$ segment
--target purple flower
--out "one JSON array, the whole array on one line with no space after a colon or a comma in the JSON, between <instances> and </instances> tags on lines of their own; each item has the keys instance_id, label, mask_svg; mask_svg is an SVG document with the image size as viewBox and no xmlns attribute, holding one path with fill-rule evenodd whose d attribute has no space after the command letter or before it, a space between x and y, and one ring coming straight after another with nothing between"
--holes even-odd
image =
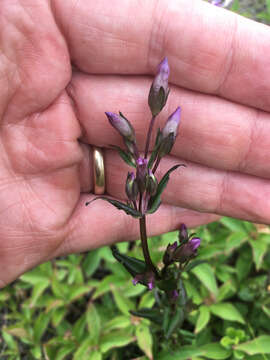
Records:
<instances>
[{"instance_id":1,"label":"purple flower","mask_svg":"<svg viewBox=\"0 0 270 360\"><path fill-rule=\"evenodd\" d=\"M173 256L174 252L177 248L178 244L177 246L177 241L175 241L172 245L170 244L168 245L163 257L163 263L168 266L169 265L172 263Z\"/></svg>"},{"instance_id":2,"label":"purple flower","mask_svg":"<svg viewBox=\"0 0 270 360\"><path fill-rule=\"evenodd\" d=\"M161 63L159 64L158 69L157 75L155 77L150 90L148 99L148 103L151 110L153 116L156 116L162 109L165 106L169 92L168 81L169 76L170 72L168 61L169 60L165 57Z\"/></svg>"},{"instance_id":3,"label":"purple flower","mask_svg":"<svg viewBox=\"0 0 270 360\"><path fill-rule=\"evenodd\" d=\"M135 140L135 132L132 126L128 120L121 114L118 115L118 114L110 112L105 112L106 115L111 125L126 139L132 142L136 141Z\"/></svg>"},{"instance_id":4,"label":"purple flower","mask_svg":"<svg viewBox=\"0 0 270 360\"><path fill-rule=\"evenodd\" d=\"M185 243L184 243L181 245L174 251L173 256L172 255L174 261L178 262L183 263L197 255L197 249L200 245L201 240L199 239L201 238L192 238L192 239Z\"/></svg>"},{"instance_id":5,"label":"purple flower","mask_svg":"<svg viewBox=\"0 0 270 360\"><path fill-rule=\"evenodd\" d=\"M174 139L175 139L178 133L179 124L180 124L181 109L180 107L176 107L178 108L171 114L166 123L162 131L162 135L164 139L165 138L169 136L172 132Z\"/></svg>"},{"instance_id":6,"label":"purple flower","mask_svg":"<svg viewBox=\"0 0 270 360\"><path fill-rule=\"evenodd\" d=\"M177 290L173 290L172 295L172 299L175 300L178 298L179 294Z\"/></svg>"},{"instance_id":7,"label":"purple flower","mask_svg":"<svg viewBox=\"0 0 270 360\"><path fill-rule=\"evenodd\" d=\"M149 272L145 273L138 274L133 278L132 282L135 286L136 285L139 283L141 283L148 287L149 290L151 290L154 288L155 284L155 278L153 273L152 272Z\"/></svg>"},{"instance_id":8,"label":"purple flower","mask_svg":"<svg viewBox=\"0 0 270 360\"><path fill-rule=\"evenodd\" d=\"M222 0L212 0L211 3L212 4L216 6L221 6L222 2Z\"/></svg>"},{"instance_id":9,"label":"purple flower","mask_svg":"<svg viewBox=\"0 0 270 360\"><path fill-rule=\"evenodd\" d=\"M181 109L179 106L171 115L168 119L161 133L160 147L159 148L158 155L160 158L170 153L171 150L175 142L176 137L178 134L178 130L180 122Z\"/></svg>"},{"instance_id":10,"label":"purple flower","mask_svg":"<svg viewBox=\"0 0 270 360\"><path fill-rule=\"evenodd\" d=\"M200 238L196 237L194 238L192 238L188 243L193 252L195 252L198 247L200 246L201 240Z\"/></svg>"}]
</instances>

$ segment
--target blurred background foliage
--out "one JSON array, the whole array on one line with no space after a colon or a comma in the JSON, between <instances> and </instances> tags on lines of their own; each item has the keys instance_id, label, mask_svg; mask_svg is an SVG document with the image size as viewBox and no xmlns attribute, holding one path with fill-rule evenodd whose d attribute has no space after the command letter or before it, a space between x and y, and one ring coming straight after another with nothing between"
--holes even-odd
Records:
<instances>
[{"instance_id":1,"label":"blurred background foliage","mask_svg":"<svg viewBox=\"0 0 270 360\"><path fill-rule=\"evenodd\" d=\"M168 341L163 339L160 330L148 320L131 315L129 311L152 306L155 301L155 291L148 291L141 285L134 286L128 273L113 257L109 248L105 247L81 255L72 255L43 264L24 275L18 280L0 291L0 360L38 359L53 360L115 360L140 359L171 360L234 359L261 360L270 359L270 230L268 226L254 224L229 218L224 218L219 221L196 229L196 234L203 239L198 258L203 262L184 276L184 282L190 303L190 310L181 329ZM231 10L262 22L270 24L270 0L235 0L231 6ZM155 263L161 262L162 255L168 243L173 243L177 238L177 233L173 232L152 238L149 242L151 254ZM119 251L128 255L143 258L139 240L131 245L127 243L117 244Z\"/></svg>"}]
</instances>

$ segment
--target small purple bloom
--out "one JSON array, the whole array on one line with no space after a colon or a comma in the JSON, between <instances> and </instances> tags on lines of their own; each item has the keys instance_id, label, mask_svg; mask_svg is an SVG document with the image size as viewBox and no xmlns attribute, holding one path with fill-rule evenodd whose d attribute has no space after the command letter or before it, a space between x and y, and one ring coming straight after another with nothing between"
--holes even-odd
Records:
<instances>
[{"instance_id":1,"label":"small purple bloom","mask_svg":"<svg viewBox=\"0 0 270 360\"><path fill-rule=\"evenodd\" d=\"M164 139L165 138L169 136L172 132L174 139L175 139L178 133L179 124L180 124L181 109L180 107L176 107L178 108L171 114L166 123L162 131L162 135Z\"/></svg>"},{"instance_id":2,"label":"small purple bloom","mask_svg":"<svg viewBox=\"0 0 270 360\"><path fill-rule=\"evenodd\" d=\"M147 281L148 288L149 290L153 290L153 289L155 285L155 279L152 273L148 278L148 283Z\"/></svg>"},{"instance_id":3,"label":"small purple bloom","mask_svg":"<svg viewBox=\"0 0 270 360\"><path fill-rule=\"evenodd\" d=\"M135 141L135 133L133 128L129 121L123 116L119 114L119 115L115 113L109 112L105 112L106 115L111 125L126 139L132 142Z\"/></svg>"},{"instance_id":4,"label":"small purple bloom","mask_svg":"<svg viewBox=\"0 0 270 360\"><path fill-rule=\"evenodd\" d=\"M201 240L200 238L196 237L197 238L192 238L188 243L190 246L192 250L192 251L196 251L196 249L200 246Z\"/></svg>"},{"instance_id":5,"label":"small purple bloom","mask_svg":"<svg viewBox=\"0 0 270 360\"><path fill-rule=\"evenodd\" d=\"M194 238L181 245L174 251L173 256L173 260L177 262L183 263L197 255L197 249L199 246L201 241L200 238Z\"/></svg>"},{"instance_id":6,"label":"small purple bloom","mask_svg":"<svg viewBox=\"0 0 270 360\"><path fill-rule=\"evenodd\" d=\"M148 103L151 110L153 116L155 116L159 114L159 113L165 105L169 94L168 80L170 72L168 61L169 60L165 57L161 63L159 64L158 69L157 75L155 77L150 90L148 98Z\"/></svg>"},{"instance_id":7,"label":"small purple bloom","mask_svg":"<svg viewBox=\"0 0 270 360\"><path fill-rule=\"evenodd\" d=\"M170 70L167 57L165 57L158 66L158 71L156 76L154 79L153 83L153 87L154 91L158 93L161 87L166 91L164 92L168 91L168 81L170 73Z\"/></svg>"},{"instance_id":8,"label":"small purple bloom","mask_svg":"<svg viewBox=\"0 0 270 360\"><path fill-rule=\"evenodd\" d=\"M234 0L212 0L211 3L212 4L216 6L222 7L225 8L230 6L233 1Z\"/></svg>"},{"instance_id":9,"label":"small purple bloom","mask_svg":"<svg viewBox=\"0 0 270 360\"><path fill-rule=\"evenodd\" d=\"M222 2L222 0L212 0L211 3L212 4L216 6L221 6Z\"/></svg>"}]
</instances>

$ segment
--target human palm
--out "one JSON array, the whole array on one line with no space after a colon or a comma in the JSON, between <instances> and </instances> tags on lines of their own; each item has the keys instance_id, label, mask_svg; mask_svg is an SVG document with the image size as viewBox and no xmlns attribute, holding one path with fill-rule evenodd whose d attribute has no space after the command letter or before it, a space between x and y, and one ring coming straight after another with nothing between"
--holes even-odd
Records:
<instances>
[{"instance_id":1,"label":"human palm","mask_svg":"<svg viewBox=\"0 0 270 360\"><path fill-rule=\"evenodd\" d=\"M167 55L170 61L172 88L167 115L178 105L182 106L182 122L179 136L172 154L161 163L160 175L180 160L189 166L172 175L170 183L164 194L164 204L157 213L148 217L150 235L176 229L182 221L193 227L211 221L223 214L259 222L269 223L270 213L267 196L270 189L268 168L270 137L269 112L270 108L268 74L270 69L269 60L263 56L268 51L270 33L268 28L199 1L169 0L142 2L138 0L128 2L123 0L104 1L40 0L2 0L0 6L0 45L2 52L0 59L0 142L1 146L0 169L0 285L4 286L29 268L58 255L83 251L116 241L138 238L137 222L104 202L96 202L86 209L84 205L93 190L92 176L91 144L105 148L106 188L108 195L124 199L124 185L127 168L113 151L108 149L110 144L122 145L119 136L107 123L104 111L122 111L135 126L139 147L142 151L150 116L146 101L152 73L163 56ZM166 113L164 109L159 125L165 121Z\"/></svg>"}]
</instances>

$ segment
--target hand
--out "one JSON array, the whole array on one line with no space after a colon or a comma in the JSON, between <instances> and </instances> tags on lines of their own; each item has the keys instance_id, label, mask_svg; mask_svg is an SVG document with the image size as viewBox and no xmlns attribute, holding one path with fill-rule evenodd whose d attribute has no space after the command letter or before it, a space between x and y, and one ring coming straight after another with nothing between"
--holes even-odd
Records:
<instances>
[{"instance_id":1,"label":"hand","mask_svg":"<svg viewBox=\"0 0 270 360\"><path fill-rule=\"evenodd\" d=\"M168 116L178 105L182 106L182 125L172 155L161 163L160 175L178 161L188 164L187 168L174 173L164 196L164 204L156 214L148 217L149 235L176 229L181 222L194 226L211 221L223 214L269 224L268 194L270 170L268 170L270 137L269 124L269 62L267 57L270 34L268 27L250 21L200 1L168 0L131 1L119 0L108 1L36 0L2 0L0 7L0 96L0 142L1 146L0 169L0 286L5 285L33 266L59 255L83 251L116 241L138 238L138 222L103 202L95 202L86 208L84 204L93 188L92 180L91 145L108 148L110 144L121 145L121 139L108 123L103 111L122 111L134 125L142 149L150 119L150 113L147 107L147 95L156 66L164 55L168 56L171 68L171 95L166 110ZM113 151L105 150L107 194L122 199L127 168ZM164 111L159 124L165 121L166 111ZM72 73L70 62L76 69Z\"/></svg>"}]
</instances>

